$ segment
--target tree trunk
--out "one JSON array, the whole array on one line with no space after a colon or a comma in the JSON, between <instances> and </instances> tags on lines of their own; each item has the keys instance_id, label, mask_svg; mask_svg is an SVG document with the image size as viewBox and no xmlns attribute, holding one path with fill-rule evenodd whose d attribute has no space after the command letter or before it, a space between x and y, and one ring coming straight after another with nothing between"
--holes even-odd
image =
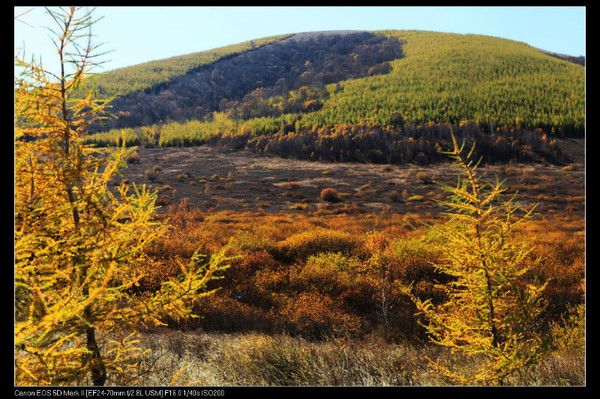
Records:
<instances>
[{"instance_id":1,"label":"tree trunk","mask_svg":"<svg viewBox=\"0 0 600 399\"><path fill-rule=\"evenodd\" d=\"M92 380L94 386L103 386L105 383L107 378L106 369L96 340L95 329L92 325L91 326L86 327L86 347L91 353L89 361L91 366ZM88 322L92 312L90 307L86 307L84 313Z\"/></svg>"},{"instance_id":2,"label":"tree trunk","mask_svg":"<svg viewBox=\"0 0 600 399\"><path fill-rule=\"evenodd\" d=\"M92 381L95 386L103 386L105 383L107 378L105 366L103 361L96 341L95 334L95 329L92 327L88 327L86 331L87 341L87 349L92 352L91 357L90 364L91 362Z\"/></svg>"}]
</instances>

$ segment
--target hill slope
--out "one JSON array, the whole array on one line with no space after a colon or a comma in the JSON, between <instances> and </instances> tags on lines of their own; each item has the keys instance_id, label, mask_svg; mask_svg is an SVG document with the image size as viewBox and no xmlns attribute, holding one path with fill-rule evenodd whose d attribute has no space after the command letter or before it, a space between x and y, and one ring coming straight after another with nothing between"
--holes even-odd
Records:
<instances>
[{"instance_id":1,"label":"hill slope","mask_svg":"<svg viewBox=\"0 0 600 399\"><path fill-rule=\"evenodd\" d=\"M289 91L304 87L303 92L314 100L314 105L304 106L304 98L298 101L297 107L287 103L282 112L314 110L318 105L318 99L326 95L325 84L389 71L389 67L385 62L402 57L400 42L396 39L363 32L348 32L343 34L331 34L314 37L301 35L237 54L220 58L214 62L190 69L185 73L174 76L164 83L135 91L126 91L113 102L113 108L122 116L117 120L110 121L108 127L130 127L175 120L202 118L216 111L228 110L242 118L273 115L273 107L261 103L268 98L278 96L290 97ZM140 73L139 67L131 69Z\"/></svg>"},{"instance_id":2,"label":"hill slope","mask_svg":"<svg viewBox=\"0 0 600 399\"><path fill-rule=\"evenodd\" d=\"M466 131L467 139L486 132L511 136L503 145L521 145L546 148L546 153L557 153L557 149L548 149L541 134L531 135L531 131L538 128L549 134L584 135L584 67L548 54L524 43L487 36L415 31L348 32L300 34L194 68L143 90L131 91L123 89L113 104L118 118L97 129L131 127L124 131L130 142L152 145L192 145L214 140L281 155L323 159L323 153L332 150L324 159L372 159L370 155L356 157L356 141L367 146L366 152L374 150L390 154L408 136L426 142L405 157L410 158L419 152L427 154L443 136L447 138L449 124ZM123 133L120 129L92 136L88 141L101 145L114 143Z\"/></svg>"},{"instance_id":3,"label":"hill slope","mask_svg":"<svg viewBox=\"0 0 600 399\"><path fill-rule=\"evenodd\" d=\"M213 63L224 57L228 57L272 43L286 38L291 35L278 35L249 41L210 50L162 59L113 70L93 76L88 83L89 87L95 88L99 96L106 98L113 96L122 96L133 92L145 90L164 83L177 76L187 73L191 70L207 64Z\"/></svg>"},{"instance_id":4,"label":"hill slope","mask_svg":"<svg viewBox=\"0 0 600 399\"><path fill-rule=\"evenodd\" d=\"M392 63L392 71L389 75L356 80L345 84L342 92L337 93L326 103L321 111L307 118L311 122L320 124L343 123L355 123L368 120L386 123L396 111L407 121L436 122L451 122L459 120L470 120L498 125L522 125L527 127L560 128L578 130L583 128L584 114L584 67L551 57L524 43L480 35L464 35L413 31L384 33L403 40L405 57Z\"/></svg>"}]
</instances>

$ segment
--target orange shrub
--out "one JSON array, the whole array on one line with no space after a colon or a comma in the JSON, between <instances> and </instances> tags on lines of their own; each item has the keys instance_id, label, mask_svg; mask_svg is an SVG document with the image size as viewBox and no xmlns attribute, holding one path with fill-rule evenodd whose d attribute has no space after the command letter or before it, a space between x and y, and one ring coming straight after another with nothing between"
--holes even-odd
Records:
<instances>
[{"instance_id":1,"label":"orange shrub","mask_svg":"<svg viewBox=\"0 0 600 399\"><path fill-rule=\"evenodd\" d=\"M263 251L272 251L274 247L274 243L269 238L262 234L260 234L255 231L241 231L231 236L226 246L230 248L232 252L236 254Z\"/></svg>"},{"instance_id":2,"label":"orange shrub","mask_svg":"<svg viewBox=\"0 0 600 399\"><path fill-rule=\"evenodd\" d=\"M139 266L143 268L143 276L139 282L139 286L134 287L134 291L151 292L158 290L163 282L165 282L180 274L181 270L176 262L172 260L152 259L147 263Z\"/></svg>"},{"instance_id":3,"label":"orange shrub","mask_svg":"<svg viewBox=\"0 0 600 399\"><path fill-rule=\"evenodd\" d=\"M266 310L273 308L279 308L282 304L282 297L279 292L288 292L290 275L289 270L265 270L264 269L256 272L242 287L238 287L238 291L243 295L242 299L247 303L258 306Z\"/></svg>"},{"instance_id":4,"label":"orange shrub","mask_svg":"<svg viewBox=\"0 0 600 399\"><path fill-rule=\"evenodd\" d=\"M428 173L424 171L421 171L416 173L416 178L422 182L424 184L432 184L433 182L432 178L431 177Z\"/></svg>"},{"instance_id":5,"label":"orange shrub","mask_svg":"<svg viewBox=\"0 0 600 399\"><path fill-rule=\"evenodd\" d=\"M359 314L365 316L370 320L376 320L378 311L378 305L377 301L379 293L379 281L373 276L365 274L359 274L354 277L354 283L350 288L343 291L336 299L347 308L352 310L355 314Z\"/></svg>"},{"instance_id":6,"label":"orange shrub","mask_svg":"<svg viewBox=\"0 0 600 399\"><path fill-rule=\"evenodd\" d=\"M156 201L156 205L161 207L169 205L172 203L171 197L169 195L163 194L161 195L160 195Z\"/></svg>"},{"instance_id":7,"label":"orange shrub","mask_svg":"<svg viewBox=\"0 0 600 399\"><path fill-rule=\"evenodd\" d=\"M315 338L325 338L331 336L350 336L358 334L361 328L361 322L360 318L352 314L345 313L336 303L333 299L328 296L312 292L307 292L290 299L286 305L281 311L281 320L285 321L290 333Z\"/></svg>"},{"instance_id":8,"label":"orange shrub","mask_svg":"<svg viewBox=\"0 0 600 399\"><path fill-rule=\"evenodd\" d=\"M273 270L279 267L279 265L267 251L260 251L262 252L248 253L243 255L230 261L230 266L223 274L223 279L219 281L219 286L225 289L239 291L246 291L249 284L249 280L253 278L254 273L261 270Z\"/></svg>"},{"instance_id":9,"label":"orange shrub","mask_svg":"<svg viewBox=\"0 0 600 399\"><path fill-rule=\"evenodd\" d=\"M138 153L137 150L135 152L126 157L126 162L130 164L140 164L141 162L139 151Z\"/></svg>"},{"instance_id":10,"label":"orange shrub","mask_svg":"<svg viewBox=\"0 0 600 399\"><path fill-rule=\"evenodd\" d=\"M204 328L231 331L255 330L268 333L288 331L310 338L331 334L344 335L343 329L348 327L351 334L375 333L389 338L418 336L422 332L416 324L413 306L396 289L395 281L414 282L417 295L439 302L445 301L444 292L435 286L450 278L436 272L434 266L439 256L435 241L427 240L425 223L439 223L440 215L423 213L398 213L332 214L346 204L320 203L331 207L329 214L320 214L292 212L283 214L227 211L212 212L200 218L192 217L182 204L172 207L166 217L183 222L151 246L147 252L153 261L146 266L150 275L143 280L140 289L153 290L168 276L179 272L173 259L189 257L196 250L209 254L228 244L232 255L240 255L225 272L225 279L211 282L211 287L222 287L215 298L198 312L207 316L197 324ZM533 235L535 243L529 261L541 256L542 260L531 269L529 279L552 279L544 294L550 304L548 318L553 319L570 303L580 303L583 298L584 256L583 219L573 216L563 216L556 214L551 219L522 223L519 234ZM393 280L386 295L389 303L388 329L382 329L381 293L382 281L380 273L370 268L367 261L378 247ZM387 245L372 240L370 247L365 244L367 233L374 230L380 232Z\"/></svg>"},{"instance_id":11,"label":"orange shrub","mask_svg":"<svg viewBox=\"0 0 600 399\"><path fill-rule=\"evenodd\" d=\"M441 302L447 298L446 293L444 288L437 284L432 281L426 280L421 280L416 283L414 287L415 295L421 298L431 298L433 302Z\"/></svg>"},{"instance_id":12,"label":"orange shrub","mask_svg":"<svg viewBox=\"0 0 600 399\"><path fill-rule=\"evenodd\" d=\"M261 309L254 307L236 299L218 294L203 299L202 304L199 303L194 310L194 313L202 317L198 319L192 320L184 326L188 328L201 328L207 330L230 332L254 331L271 332L275 329L276 321L271 314Z\"/></svg>"},{"instance_id":13,"label":"orange shrub","mask_svg":"<svg viewBox=\"0 0 600 399\"><path fill-rule=\"evenodd\" d=\"M198 237L191 237L187 235L183 235L176 232L170 232L172 233L162 237L150 246L146 252L150 256L154 258L165 259L171 259L175 257L188 258L192 256L195 251L205 254L209 254L212 253L211 249L207 247L207 242Z\"/></svg>"},{"instance_id":14,"label":"orange shrub","mask_svg":"<svg viewBox=\"0 0 600 399\"><path fill-rule=\"evenodd\" d=\"M549 317L555 318L566 310L567 305L582 303L585 295L583 281L585 277L584 248L583 237L578 235L548 232L546 236L547 243L538 243L534 249L531 258L540 258L529 273L531 279L540 279L550 281L543 294L544 298L549 302Z\"/></svg>"},{"instance_id":15,"label":"orange shrub","mask_svg":"<svg viewBox=\"0 0 600 399\"><path fill-rule=\"evenodd\" d=\"M250 272L255 272L259 270L273 270L279 267L279 263L274 260L270 253L266 251L262 251L258 252L254 252L246 255L242 258L242 267Z\"/></svg>"},{"instance_id":16,"label":"orange shrub","mask_svg":"<svg viewBox=\"0 0 600 399\"><path fill-rule=\"evenodd\" d=\"M173 226L179 229L185 228L190 225L195 221L199 221L203 220L204 214L203 212L197 209L192 207L189 202L189 198L185 197L179 203L168 206L167 210L165 215Z\"/></svg>"},{"instance_id":17,"label":"orange shrub","mask_svg":"<svg viewBox=\"0 0 600 399\"><path fill-rule=\"evenodd\" d=\"M252 278L251 283L256 289L261 290L267 293L280 291L286 289L289 283L290 274L288 270L265 270L263 269L256 272Z\"/></svg>"}]
</instances>

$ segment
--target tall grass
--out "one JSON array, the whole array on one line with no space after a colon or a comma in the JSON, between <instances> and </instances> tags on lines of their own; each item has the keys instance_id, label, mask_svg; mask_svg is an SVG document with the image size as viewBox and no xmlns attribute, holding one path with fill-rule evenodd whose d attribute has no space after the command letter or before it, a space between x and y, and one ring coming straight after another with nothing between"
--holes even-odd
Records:
<instances>
[{"instance_id":1,"label":"tall grass","mask_svg":"<svg viewBox=\"0 0 600 399\"><path fill-rule=\"evenodd\" d=\"M409 344L391 344L377 339L355 340L328 340L324 342L313 342L284 335L269 335L252 333L240 334L215 334L164 331L146 334L143 340L145 347L151 350L151 355L144 361L157 364L153 371L134 383L150 386L172 385L245 386L428 386L449 385L438 374L428 368L424 357L435 357L462 363L466 367L477 367L477 360L460 359L445 349L431 346L417 346ZM584 385L583 352L572 352L567 355L551 352L538 366L524 374L515 376L507 385ZM173 382L173 376L177 372L178 378Z\"/></svg>"}]
</instances>

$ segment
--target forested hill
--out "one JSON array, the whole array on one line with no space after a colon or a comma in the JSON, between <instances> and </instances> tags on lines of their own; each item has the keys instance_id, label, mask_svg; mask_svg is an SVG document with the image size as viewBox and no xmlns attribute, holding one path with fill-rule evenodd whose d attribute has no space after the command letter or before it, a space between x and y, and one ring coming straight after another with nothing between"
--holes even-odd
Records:
<instances>
[{"instance_id":1,"label":"forested hill","mask_svg":"<svg viewBox=\"0 0 600 399\"><path fill-rule=\"evenodd\" d=\"M199 144L216 137L288 135L278 140L290 140L290 135L311 132L313 142L326 134L343 134L350 129L370 132L374 126L387 132L401 132L415 126L462 125L477 126L487 132L502 129L540 130L549 134L582 136L584 132L585 70L577 58L559 57L523 43L489 36L418 31L340 32L332 31L307 33L269 38L203 53L202 61L168 68L168 74L157 64L169 65L172 61L167 60L131 67L100 75L95 80L100 92L117 95L113 103L113 112L118 117L95 129L103 131L112 130L89 140L100 145L111 143L124 132L114 129L131 128L124 133L137 140L160 145ZM142 126L150 127L152 132L138 130ZM131 83L120 76L134 77Z\"/></svg>"},{"instance_id":2,"label":"forested hill","mask_svg":"<svg viewBox=\"0 0 600 399\"><path fill-rule=\"evenodd\" d=\"M354 123L364 120L370 120L383 124L392 121L395 115L407 122L455 122L460 120L490 123L496 126L540 127L546 130L559 129L582 132L584 123L585 70L582 66L547 55L524 43L481 35L465 35L415 31L387 31L385 35L403 40L404 57L391 63L392 70L389 75L356 80L344 84L344 90L332 96L320 111L307 119L307 123Z\"/></svg>"},{"instance_id":3,"label":"forested hill","mask_svg":"<svg viewBox=\"0 0 600 399\"><path fill-rule=\"evenodd\" d=\"M122 96L133 92L145 90L164 83L177 76L185 74L197 68L214 62L225 57L230 57L286 38L292 35L278 35L249 41L210 50L146 62L141 64L121 68L94 75L87 83L87 88L93 87L99 96L105 98L113 96Z\"/></svg>"},{"instance_id":4,"label":"forested hill","mask_svg":"<svg viewBox=\"0 0 600 399\"><path fill-rule=\"evenodd\" d=\"M321 100L327 97L326 84L355 78L390 72L389 61L400 58L402 54L400 42L397 38L390 38L365 32L345 32L314 35L303 34L233 55L221 49L216 53L223 54L218 60L192 68L163 82L135 91L123 88L119 97L112 104L120 118L108 122L108 127L127 127L145 125L173 120L202 119L215 111L229 110L237 117L274 116L283 113L313 111L321 107ZM148 76L144 84L154 79L147 73L148 67L139 70L135 66L128 71L128 75ZM278 96L286 98L285 104L277 110L265 103ZM288 100L295 95L289 92L298 89L302 92L297 102ZM99 91L117 93L119 89L113 85L112 90L103 90L98 78Z\"/></svg>"}]
</instances>

